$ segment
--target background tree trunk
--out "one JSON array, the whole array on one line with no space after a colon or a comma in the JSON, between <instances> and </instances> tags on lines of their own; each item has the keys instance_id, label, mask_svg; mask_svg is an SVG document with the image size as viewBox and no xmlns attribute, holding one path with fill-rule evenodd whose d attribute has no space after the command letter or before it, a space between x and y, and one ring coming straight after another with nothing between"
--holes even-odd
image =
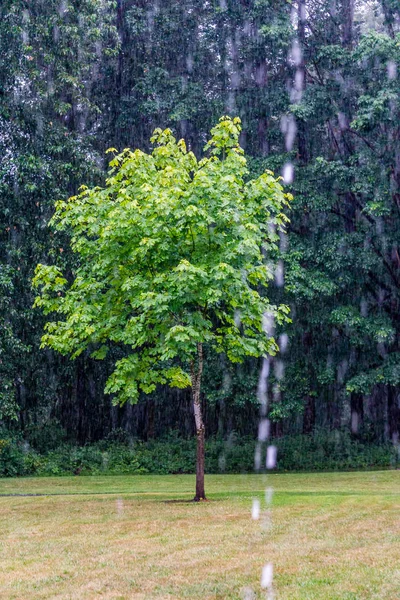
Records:
<instances>
[{"instance_id":1,"label":"background tree trunk","mask_svg":"<svg viewBox=\"0 0 400 600\"><path fill-rule=\"evenodd\" d=\"M198 501L206 499L204 482L205 460L205 430L201 406L201 379L203 367L203 353L202 344L198 343L197 364L193 361L191 366L192 391L194 412L196 428L197 447L196 468L196 489L194 501Z\"/></svg>"},{"instance_id":2,"label":"background tree trunk","mask_svg":"<svg viewBox=\"0 0 400 600\"><path fill-rule=\"evenodd\" d=\"M314 431L315 425L316 415L315 396L307 395L305 399L305 403L303 419L303 434L310 434Z\"/></svg>"}]
</instances>

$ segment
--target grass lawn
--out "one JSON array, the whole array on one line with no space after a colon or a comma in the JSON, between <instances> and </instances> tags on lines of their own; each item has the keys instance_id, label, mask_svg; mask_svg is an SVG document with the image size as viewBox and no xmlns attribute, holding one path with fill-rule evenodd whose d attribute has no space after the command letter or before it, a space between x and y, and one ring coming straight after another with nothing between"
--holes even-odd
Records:
<instances>
[{"instance_id":1,"label":"grass lawn","mask_svg":"<svg viewBox=\"0 0 400 600\"><path fill-rule=\"evenodd\" d=\"M0 599L6 599L162 599L245 599L266 598L260 587L261 568L267 562L273 563L275 599L355 600L400 598L400 471L359 473L243 475L207 476L208 503L184 503L193 496L194 478L190 476L142 476L0 479ZM260 520L251 520L252 498L260 499ZM273 489L271 508L267 511L265 488Z\"/></svg>"}]
</instances>

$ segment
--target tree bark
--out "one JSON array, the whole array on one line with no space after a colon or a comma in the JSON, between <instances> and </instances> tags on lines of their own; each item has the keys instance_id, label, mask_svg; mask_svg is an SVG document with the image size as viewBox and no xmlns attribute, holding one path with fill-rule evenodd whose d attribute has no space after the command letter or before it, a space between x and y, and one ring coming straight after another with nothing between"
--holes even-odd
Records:
<instances>
[{"instance_id":1,"label":"tree bark","mask_svg":"<svg viewBox=\"0 0 400 600\"><path fill-rule=\"evenodd\" d=\"M351 430L352 436L358 437L362 428L364 417L364 399L361 393L352 392L350 396L351 422Z\"/></svg>"},{"instance_id":2,"label":"tree bark","mask_svg":"<svg viewBox=\"0 0 400 600\"><path fill-rule=\"evenodd\" d=\"M299 0L298 5L298 29L297 34L301 52L301 58L297 67L297 85L301 88L296 90L301 96L299 96L299 102L301 101L301 97L306 87L306 68L304 55L306 39L306 4L305 0ZM305 164L308 160L307 149L307 138L306 140L307 131L306 122L302 119L298 119L297 126L298 154L299 161Z\"/></svg>"},{"instance_id":3,"label":"tree bark","mask_svg":"<svg viewBox=\"0 0 400 600\"><path fill-rule=\"evenodd\" d=\"M197 446L196 465L196 489L194 501L206 500L205 491L204 477L205 467L205 428L202 414L201 401L201 379L203 367L203 349L200 342L197 347L197 363L192 360L191 367L192 393L194 413L196 429Z\"/></svg>"},{"instance_id":4,"label":"tree bark","mask_svg":"<svg viewBox=\"0 0 400 600\"><path fill-rule=\"evenodd\" d=\"M399 442L400 420L400 412L398 392L398 388L390 384L387 388L388 416L389 433L391 441L397 444Z\"/></svg>"},{"instance_id":5,"label":"tree bark","mask_svg":"<svg viewBox=\"0 0 400 600\"><path fill-rule=\"evenodd\" d=\"M310 395L306 395L305 402L303 418L303 434L311 434L314 430L315 426L316 412L315 401L315 397Z\"/></svg>"}]
</instances>

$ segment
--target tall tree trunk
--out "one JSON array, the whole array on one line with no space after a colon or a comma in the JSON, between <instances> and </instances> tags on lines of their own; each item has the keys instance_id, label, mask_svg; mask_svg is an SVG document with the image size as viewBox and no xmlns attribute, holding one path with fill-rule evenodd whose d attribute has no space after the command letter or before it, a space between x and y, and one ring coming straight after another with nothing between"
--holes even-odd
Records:
<instances>
[{"instance_id":1,"label":"tall tree trunk","mask_svg":"<svg viewBox=\"0 0 400 600\"><path fill-rule=\"evenodd\" d=\"M358 436L362 428L364 417L364 399L363 394L354 392L352 392L350 396L351 422L351 431L353 436Z\"/></svg>"},{"instance_id":2,"label":"tall tree trunk","mask_svg":"<svg viewBox=\"0 0 400 600\"><path fill-rule=\"evenodd\" d=\"M205 428L202 414L201 403L201 381L203 366L203 349L200 342L197 347L197 363L192 360L191 367L192 393L196 429L197 445L196 470L196 491L194 501L206 500L204 482L205 460Z\"/></svg>"},{"instance_id":3,"label":"tall tree trunk","mask_svg":"<svg viewBox=\"0 0 400 600\"><path fill-rule=\"evenodd\" d=\"M298 5L298 28L297 33L301 56L297 60L297 67L295 88L298 94L298 101L300 104L306 85L306 69L304 56L306 41L306 0L299 0ZM307 128L305 120L300 118L297 123L298 156L300 162L307 163L308 159L307 150ZM286 149L291 150L291 148Z\"/></svg>"},{"instance_id":4,"label":"tall tree trunk","mask_svg":"<svg viewBox=\"0 0 400 600\"><path fill-rule=\"evenodd\" d=\"M355 0L343 0L342 5L342 42L345 47L350 48L352 47L353 37L354 15Z\"/></svg>"},{"instance_id":5,"label":"tall tree trunk","mask_svg":"<svg viewBox=\"0 0 400 600\"><path fill-rule=\"evenodd\" d=\"M305 402L303 418L303 434L311 434L314 430L315 426L316 414L315 397L310 395L306 395Z\"/></svg>"},{"instance_id":6,"label":"tall tree trunk","mask_svg":"<svg viewBox=\"0 0 400 600\"><path fill-rule=\"evenodd\" d=\"M389 433L391 441L397 444L399 442L400 420L400 411L399 400L398 387L391 385L387 386L388 400L387 398L388 406L388 415Z\"/></svg>"}]
</instances>

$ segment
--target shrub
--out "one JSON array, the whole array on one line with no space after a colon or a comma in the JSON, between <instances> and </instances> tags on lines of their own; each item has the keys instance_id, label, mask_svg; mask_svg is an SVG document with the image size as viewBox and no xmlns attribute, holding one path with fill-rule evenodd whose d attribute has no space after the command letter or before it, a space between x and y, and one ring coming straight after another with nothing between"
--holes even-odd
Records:
<instances>
[{"instance_id":1,"label":"shrub","mask_svg":"<svg viewBox=\"0 0 400 600\"><path fill-rule=\"evenodd\" d=\"M80 447L62 442L57 448L39 453L19 437L0 430L0 476L41 475L45 476L54 475L136 474L146 473L161 474L193 473L195 465L195 440L182 438L174 432L160 439L143 442L138 440L129 442L128 438L121 430L101 442ZM316 430L312 435L288 436L270 442L278 447L277 471L303 471L381 468L397 467L398 457L396 448L391 444L380 445L354 440L348 432ZM232 434L225 440L215 437L206 441L206 473L227 473L254 472L254 454L256 442L252 437L240 437Z\"/></svg>"}]
</instances>

